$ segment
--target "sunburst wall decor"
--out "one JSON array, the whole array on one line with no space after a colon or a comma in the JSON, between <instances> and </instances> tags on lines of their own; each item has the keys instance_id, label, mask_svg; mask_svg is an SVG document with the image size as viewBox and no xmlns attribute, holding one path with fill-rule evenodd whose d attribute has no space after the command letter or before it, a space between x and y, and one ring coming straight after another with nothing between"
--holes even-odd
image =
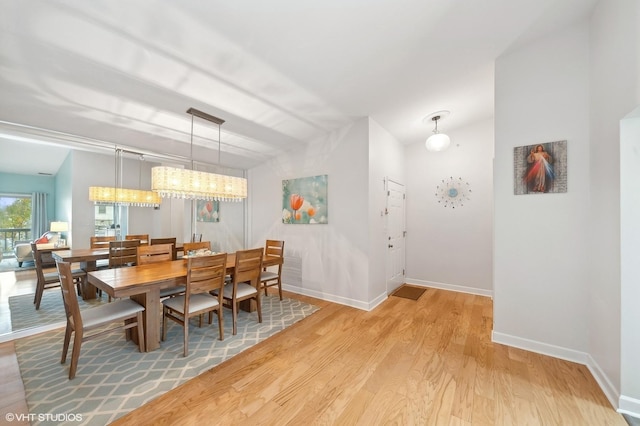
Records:
<instances>
[{"instance_id":1,"label":"sunburst wall decor","mask_svg":"<svg viewBox=\"0 0 640 426\"><path fill-rule=\"evenodd\" d=\"M439 203L446 207L454 208L463 206L466 201L470 200L471 191L470 184L464 181L461 177L457 178L450 177L450 178L442 180L440 184L437 185L435 194Z\"/></svg>"}]
</instances>

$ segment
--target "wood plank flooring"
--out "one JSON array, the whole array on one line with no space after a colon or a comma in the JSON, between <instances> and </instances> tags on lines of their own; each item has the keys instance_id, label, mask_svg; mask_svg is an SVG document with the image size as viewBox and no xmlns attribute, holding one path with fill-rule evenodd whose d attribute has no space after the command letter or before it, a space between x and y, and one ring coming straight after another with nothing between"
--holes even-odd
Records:
<instances>
[{"instance_id":1,"label":"wood plank flooring","mask_svg":"<svg viewBox=\"0 0 640 426\"><path fill-rule=\"evenodd\" d=\"M179 424L184 425L219 424L275 424L376 425L381 424L420 425L627 425L622 416L616 413L585 366L512 348L491 342L492 302L490 298L429 288L417 302L392 296L373 311L367 312L294 294L286 295L315 304L323 308L310 317L116 421L117 425Z\"/></svg>"}]
</instances>

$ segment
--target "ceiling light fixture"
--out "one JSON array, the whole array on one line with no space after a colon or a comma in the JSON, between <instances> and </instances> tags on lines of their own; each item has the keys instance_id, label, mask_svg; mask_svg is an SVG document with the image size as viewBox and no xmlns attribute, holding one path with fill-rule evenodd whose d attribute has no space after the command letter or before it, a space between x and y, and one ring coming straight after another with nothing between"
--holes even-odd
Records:
<instances>
[{"instance_id":1,"label":"ceiling light fixture","mask_svg":"<svg viewBox=\"0 0 640 426\"><path fill-rule=\"evenodd\" d=\"M423 119L423 122L432 121L435 123L435 127L431 136L426 140L425 145L426 149L430 151L443 151L447 149L450 145L450 140L449 136L445 134L438 131L438 121L442 119L449 114L449 111L438 111L438 112L431 114Z\"/></svg>"},{"instance_id":2,"label":"ceiling light fixture","mask_svg":"<svg viewBox=\"0 0 640 426\"><path fill-rule=\"evenodd\" d=\"M172 198L196 200L241 201L247 197L247 182L245 178L198 171L194 170L193 149L193 129L194 115L214 123L218 126L218 164L220 160L221 126L224 120L190 107L186 112L191 114L191 170L164 166L152 167L152 190L158 193L162 198Z\"/></svg>"},{"instance_id":3,"label":"ceiling light fixture","mask_svg":"<svg viewBox=\"0 0 640 426\"><path fill-rule=\"evenodd\" d=\"M131 189L116 187L105 187L91 186L89 189L89 200L97 204L114 204L122 206L151 207L158 208L161 202L161 198L158 193L152 191ZM116 149L116 162L122 159L122 152L137 154L133 152L120 149ZM139 188L141 185L141 176L142 164L139 173ZM144 159L141 153L139 155L141 163Z\"/></svg>"}]
</instances>

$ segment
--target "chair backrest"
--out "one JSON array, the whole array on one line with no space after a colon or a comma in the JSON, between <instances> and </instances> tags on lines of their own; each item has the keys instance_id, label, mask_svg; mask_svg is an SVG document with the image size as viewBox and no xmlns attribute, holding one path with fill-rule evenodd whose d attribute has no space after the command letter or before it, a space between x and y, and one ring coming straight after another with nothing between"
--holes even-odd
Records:
<instances>
[{"instance_id":1,"label":"chair backrest","mask_svg":"<svg viewBox=\"0 0 640 426\"><path fill-rule=\"evenodd\" d=\"M188 254L189 251L203 249L207 250L211 250L211 246L210 241L205 241L201 242L193 242L187 243L186 241L183 245L183 249L185 254Z\"/></svg>"},{"instance_id":2,"label":"chair backrest","mask_svg":"<svg viewBox=\"0 0 640 426\"><path fill-rule=\"evenodd\" d=\"M191 242L201 242L202 240L202 236L201 232L200 234L193 233L195 234L192 234Z\"/></svg>"},{"instance_id":3,"label":"chair backrest","mask_svg":"<svg viewBox=\"0 0 640 426\"><path fill-rule=\"evenodd\" d=\"M137 265L140 265L168 261L173 261L173 244L157 244L155 245L140 245L137 249Z\"/></svg>"},{"instance_id":4,"label":"chair backrest","mask_svg":"<svg viewBox=\"0 0 640 426\"><path fill-rule=\"evenodd\" d=\"M150 240L149 239L149 235L147 234L129 234L125 236L125 240L139 240L140 242L139 246L140 245L149 245Z\"/></svg>"},{"instance_id":5,"label":"chair backrest","mask_svg":"<svg viewBox=\"0 0 640 426\"><path fill-rule=\"evenodd\" d=\"M265 257L270 256L278 257L282 259L284 255L284 241L278 240L266 240L265 251ZM278 269L280 275L282 268L282 262L280 262Z\"/></svg>"},{"instance_id":6,"label":"chair backrest","mask_svg":"<svg viewBox=\"0 0 640 426\"><path fill-rule=\"evenodd\" d=\"M256 248L254 249L244 250L236 252L235 266L233 275L234 295L236 290L236 284L243 282L250 282L257 290L261 273L264 248Z\"/></svg>"},{"instance_id":7,"label":"chair backrest","mask_svg":"<svg viewBox=\"0 0 640 426\"><path fill-rule=\"evenodd\" d=\"M133 240L127 240L113 241L109 242L109 268L115 268L125 266L131 266L136 264L137 260L137 249L141 240L135 239Z\"/></svg>"},{"instance_id":8,"label":"chair backrest","mask_svg":"<svg viewBox=\"0 0 640 426\"><path fill-rule=\"evenodd\" d=\"M99 249L103 248L106 249L109 247L109 243L110 241L114 241L116 240L116 236L91 236L90 239L90 248L95 249Z\"/></svg>"},{"instance_id":9,"label":"chair backrest","mask_svg":"<svg viewBox=\"0 0 640 426\"><path fill-rule=\"evenodd\" d=\"M67 320L73 324L74 330L83 330L83 323L76 293L71 268L71 263L59 261L56 264L61 285L64 306Z\"/></svg>"},{"instance_id":10,"label":"chair backrest","mask_svg":"<svg viewBox=\"0 0 640 426\"><path fill-rule=\"evenodd\" d=\"M172 244L173 260L177 260L177 255L176 238L174 237L172 238L152 238L150 241L150 245L167 244Z\"/></svg>"},{"instance_id":11,"label":"chair backrest","mask_svg":"<svg viewBox=\"0 0 640 426\"><path fill-rule=\"evenodd\" d=\"M186 295L201 293L209 293L210 291L224 288L226 271L226 263L227 253L221 253L216 255L188 258L187 273Z\"/></svg>"},{"instance_id":12,"label":"chair backrest","mask_svg":"<svg viewBox=\"0 0 640 426\"><path fill-rule=\"evenodd\" d=\"M37 279L41 286L45 284L45 280L42 263L42 254L38 249L36 243L31 243L31 247L33 255L34 263L36 271Z\"/></svg>"}]
</instances>

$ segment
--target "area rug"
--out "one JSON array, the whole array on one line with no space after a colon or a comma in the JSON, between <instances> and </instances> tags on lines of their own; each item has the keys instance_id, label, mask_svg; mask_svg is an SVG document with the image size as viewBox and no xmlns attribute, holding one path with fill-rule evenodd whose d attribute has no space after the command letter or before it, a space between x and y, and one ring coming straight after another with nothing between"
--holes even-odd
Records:
<instances>
[{"instance_id":1,"label":"area rug","mask_svg":"<svg viewBox=\"0 0 640 426\"><path fill-rule=\"evenodd\" d=\"M414 300L418 300L419 298L426 290L425 288L415 287L404 285L396 290L391 296L395 296L409 299Z\"/></svg>"},{"instance_id":2,"label":"area rug","mask_svg":"<svg viewBox=\"0 0 640 426\"><path fill-rule=\"evenodd\" d=\"M30 413L42 414L61 413L77 421L69 424L105 425L200 374L316 312L320 308L303 302L286 298L281 302L277 296L264 296L262 300L263 322L259 325L256 312L249 313L242 311L238 314L238 334L233 337L230 311L224 310L225 340L218 340L218 328L215 316L212 324L199 328L196 323L192 323L189 331L189 357L183 357L183 340L182 327L170 321L167 330L167 340L161 343L160 349L147 353L140 353L132 342L125 340L124 333L114 332L83 343L76 376L73 380L68 380L70 353L66 365L59 364L64 334L62 330L17 340L15 346ZM32 424L54 424L36 419Z\"/></svg>"},{"instance_id":3,"label":"area rug","mask_svg":"<svg viewBox=\"0 0 640 426\"><path fill-rule=\"evenodd\" d=\"M10 310L11 322L12 331L21 330L37 326L47 325L59 323L63 327L66 323L66 319L61 290L58 288L52 288L44 291L40 307L37 311L33 302L34 298L34 293L8 297L8 302ZM78 299L79 305L81 310L108 302L108 296L103 293L101 298L87 300L83 300L80 296Z\"/></svg>"}]
</instances>

